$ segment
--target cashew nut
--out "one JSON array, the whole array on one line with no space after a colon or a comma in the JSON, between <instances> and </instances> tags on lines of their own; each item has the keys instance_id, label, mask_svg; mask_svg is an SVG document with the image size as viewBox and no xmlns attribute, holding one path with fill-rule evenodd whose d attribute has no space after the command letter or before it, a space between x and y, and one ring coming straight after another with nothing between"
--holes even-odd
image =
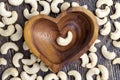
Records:
<instances>
[{"instance_id":1,"label":"cashew nut","mask_svg":"<svg viewBox=\"0 0 120 80\"><path fill-rule=\"evenodd\" d=\"M94 75L98 75L100 72L101 71L97 68L92 68L87 72L86 76L86 80L93 80L92 76Z\"/></svg>"},{"instance_id":2,"label":"cashew nut","mask_svg":"<svg viewBox=\"0 0 120 80\"><path fill-rule=\"evenodd\" d=\"M32 54L30 55L30 59L23 59L21 60L23 64L28 65L33 65L36 61L37 60L35 56Z\"/></svg>"},{"instance_id":3,"label":"cashew nut","mask_svg":"<svg viewBox=\"0 0 120 80\"><path fill-rule=\"evenodd\" d=\"M23 68L25 71L26 72L29 74L36 74L40 69L40 68L39 64L36 63L35 62L31 68L26 65L23 66Z\"/></svg>"},{"instance_id":4,"label":"cashew nut","mask_svg":"<svg viewBox=\"0 0 120 80\"><path fill-rule=\"evenodd\" d=\"M67 80L67 76L65 72L61 71L60 70L57 74L58 77L62 80Z\"/></svg>"},{"instance_id":5,"label":"cashew nut","mask_svg":"<svg viewBox=\"0 0 120 80\"><path fill-rule=\"evenodd\" d=\"M10 39L13 41L17 41L21 39L22 37L23 32L22 27L18 24L15 25L16 30L16 34L15 32L14 34L10 36Z\"/></svg>"},{"instance_id":6,"label":"cashew nut","mask_svg":"<svg viewBox=\"0 0 120 80\"><path fill-rule=\"evenodd\" d=\"M106 6L104 10L103 8L103 10L99 8L98 9L97 8L95 12L96 14L99 18L103 18L109 15L110 11L110 7Z\"/></svg>"},{"instance_id":7,"label":"cashew nut","mask_svg":"<svg viewBox=\"0 0 120 80\"><path fill-rule=\"evenodd\" d=\"M42 14L49 15L50 13L50 6L48 2L44 1L39 1L39 4L44 7L44 10L39 13Z\"/></svg>"},{"instance_id":8,"label":"cashew nut","mask_svg":"<svg viewBox=\"0 0 120 80\"><path fill-rule=\"evenodd\" d=\"M77 71L75 70L70 70L68 73L68 75L76 77L75 78L75 80L82 80L81 74Z\"/></svg>"},{"instance_id":9,"label":"cashew nut","mask_svg":"<svg viewBox=\"0 0 120 80\"><path fill-rule=\"evenodd\" d=\"M12 13L11 12L6 10L5 7L5 3L4 2L0 2L0 15L6 17L10 17Z\"/></svg>"},{"instance_id":10,"label":"cashew nut","mask_svg":"<svg viewBox=\"0 0 120 80\"><path fill-rule=\"evenodd\" d=\"M115 21L114 24L116 29L115 32L111 32L110 36L112 40L118 40L120 37L120 22Z\"/></svg>"},{"instance_id":11,"label":"cashew nut","mask_svg":"<svg viewBox=\"0 0 120 80\"><path fill-rule=\"evenodd\" d=\"M66 9L70 8L70 3L68 2L64 2L61 6L61 11L68 10Z\"/></svg>"},{"instance_id":12,"label":"cashew nut","mask_svg":"<svg viewBox=\"0 0 120 80\"><path fill-rule=\"evenodd\" d=\"M53 2L51 4L51 9L53 13L59 13L60 12L60 8L59 10L58 5L59 3L63 3L65 1L61 0L53 0Z\"/></svg>"},{"instance_id":13,"label":"cashew nut","mask_svg":"<svg viewBox=\"0 0 120 80\"><path fill-rule=\"evenodd\" d=\"M81 6L84 7L86 9L88 9L88 6L86 5Z\"/></svg>"},{"instance_id":14,"label":"cashew nut","mask_svg":"<svg viewBox=\"0 0 120 80\"><path fill-rule=\"evenodd\" d=\"M23 50L26 50L24 51L28 50L29 50L29 49L26 43L25 42L24 40L23 46Z\"/></svg>"},{"instance_id":15,"label":"cashew nut","mask_svg":"<svg viewBox=\"0 0 120 80\"><path fill-rule=\"evenodd\" d=\"M15 31L15 27L13 25L9 25L6 30L5 30L1 28L0 29L0 35L6 37L11 36Z\"/></svg>"},{"instance_id":16,"label":"cashew nut","mask_svg":"<svg viewBox=\"0 0 120 80\"><path fill-rule=\"evenodd\" d=\"M58 37L56 40L58 45L62 46L66 46L70 44L73 38L73 35L71 31L68 31L67 36L66 38Z\"/></svg>"},{"instance_id":17,"label":"cashew nut","mask_svg":"<svg viewBox=\"0 0 120 80\"><path fill-rule=\"evenodd\" d=\"M97 17L96 17L98 25L101 25L99 26L106 24L108 19L106 18L108 17L103 17L105 18L101 19Z\"/></svg>"},{"instance_id":18,"label":"cashew nut","mask_svg":"<svg viewBox=\"0 0 120 80\"><path fill-rule=\"evenodd\" d=\"M13 77L15 78L11 78L10 80L22 80L18 77Z\"/></svg>"},{"instance_id":19,"label":"cashew nut","mask_svg":"<svg viewBox=\"0 0 120 80\"><path fill-rule=\"evenodd\" d=\"M8 0L9 4L13 5L14 6L18 6L22 4L23 2L23 0Z\"/></svg>"},{"instance_id":20,"label":"cashew nut","mask_svg":"<svg viewBox=\"0 0 120 80\"><path fill-rule=\"evenodd\" d=\"M39 68L40 66L41 71L46 72L48 71L48 69L44 63L42 62L41 61Z\"/></svg>"},{"instance_id":21,"label":"cashew nut","mask_svg":"<svg viewBox=\"0 0 120 80\"><path fill-rule=\"evenodd\" d=\"M54 0L47 0L45 1L51 2Z\"/></svg>"},{"instance_id":22,"label":"cashew nut","mask_svg":"<svg viewBox=\"0 0 120 80\"><path fill-rule=\"evenodd\" d=\"M16 67L20 67L19 60L23 58L23 54L21 53L16 53L13 57L12 61L14 66Z\"/></svg>"},{"instance_id":23,"label":"cashew nut","mask_svg":"<svg viewBox=\"0 0 120 80\"><path fill-rule=\"evenodd\" d=\"M112 19L116 19L120 17L120 3L116 2L115 6L116 12L114 14L109 17Z\"/></svg>"},{"instance_id":24,"label":"cashew nut","mask_svg":"<svg viewBox=\"0 0 120 80\"><path fill-rule=\"evenodd\" d=\"M92 68L96 66L98 61L98 58L96 54L94 53L89 53L89 57L91 61L91 63L86 64L87 69L88 68Z\"/></svg>"},{"instance_id":25,"label":"cashew nut","mask_svg":"<svg viewBox=\"0 0 120 80\"><path fill-rule=\"evenodd\" d=\"M24 8L23 14L26 19L29 19L34 16L39 14L39 12L37 11L35 11L31 13L30 14L27 8L25 10ZM34 0L34 1L35 1L36 0Z\"/></svg>"},{"instance_id":26,"label":"cashew nut","mask_svg":"<svg viewBox=\"0 0 120 80\"><path fill-rule=\"evenodd\" d=\"M80 57L82 61L82 62L81 66L84 67L86 67L86 63L87 65L89 61L88 55L85 53Z\"/></svg>"},{"instance_id":27,"label":"cashew nut","mask_svg":"<svg viewBox=\"0 0 120 80\"><path fill-rule=\"evenodd\" d=\"M112 63L113 64L120 64L120 58L115 58Z\"/></svg>"},{"instance_id":28,"label":"cashew nut","mask_svg":"<svg viewBox=\"0 0 120 80\"><path fill-rule=\"evenodd\" d=\"M4 58L0 58L0 65L7 65L7 60Z\"/></svg>"},{"instance_id":29,"label":"cashew nut","mask_svg":"<svg viewBox=\"0 0 120 80\"><path fill-rule=\"evenodd\" d=\"M4 27L6 25L2 22L0 22L0 28Z\"/></svg>"},{"instance_id":30,"label":"cashew nut","mask_svg":"<svg viewBox=\"0 0 120 80\"><path fill-rule=\"evenodd\" d=\"M3 44L0 49L2 55L3 54L7 54L7 53L9 49L14 49L12 50L18 51L19 49L17 45L15 43L11 42L7 42Z\"/></svg>"},{"instance_id":31,"label":"cashew nut","mask_svg":"<svg viewBox=\"0 0 120 80\"><path fill-rule=\"evenodd\" d=\"M38 80L43 80L42 76L38 76L37 79Z\"/></svg>"},{"instance_id":32,"label":"cashew nut","mask_svg":"<svg viewBox=\"0 0 120 80\"><path fill-rule=\"evenodd\" d=\"M120 48L120 41L113 41L112 45L113 43L113 46Z\"/></svg>"},{"instance_id":33,"label":"cashew nut","mask_svg":"<svg viewBox=\"0 0 120 80\"><path fill-rule=\"evenodd\" d=\"M48 74L44 77L44 80L59 80L59 79L56 74L52 73Z\"/></svg>"},{"instance_id":34,"label":"cashew nut","mask_svg":"<svg viewBox=\"0 0 120 80\"><path fill-rule=\"evenodd\" d=\"M105 36L109 34L111 30L111 24L109 20L104 26L103 29L100 30L100 34L104 36Z\"/></svg>"},{"instance_id":35,"label":"cashew nut","mask_svg":"<svg viewBox=\"0 0 120 80\"><path fill-rule=\"evenodd\" d=\"M79 3L75 2L72 2L72 7L79 7L80 6Z\"/></svg>"},{"instance_id":36,"label":"cashew nut","mask_svg":"<svg viewBox=\"0 0 120 80\"><path fill-rule=\"evenodd\" d=\"M101 49L102 54L105 58L109 60L113 60L116 56L116 54L117 53L108 51L105 45L103 45Z\"/></svg>"},{"instance_id":37,"label":"cashew nut","mask_svg":"<svg viewBox=\"0 0 120 80\"><path fill-rule=\"evenodd\" d=\"M11 68L13 67L7 69L3 72L2 76L2 80L6 80L6 78L10 76L14 76L14 77L18 76L18 72L16 68Z\"/></svg>"},{"instance_id":38,"label":"cashew nut","mask_svg":"<svg viewBox=\"0 0 120 80\"><path fill-rule=\"evenodd\" d=\"M96 4L96 7L99 8L104 4L106 4L108 6L112 6L113 4L113 0L98 0Z\"/></svg>"}]
</instances>

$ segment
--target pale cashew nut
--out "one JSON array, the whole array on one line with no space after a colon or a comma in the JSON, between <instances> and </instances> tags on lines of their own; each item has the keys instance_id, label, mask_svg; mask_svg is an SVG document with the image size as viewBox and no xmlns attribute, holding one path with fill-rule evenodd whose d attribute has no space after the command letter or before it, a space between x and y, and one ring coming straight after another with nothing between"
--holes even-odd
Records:
<instances>
[{"instance_id":1,"label":"pale cashew nut","mask_svg":"<svg viewBox=\"0 0 120 80\"><path fill-rule=\"evenodd\" d=\"M31 13L30 14L27 8L25 10L24 8L23 14L26 19L29 19L34 16L39 14L39 12L37 11L35 11Z\"/></svg>"},{"instance_id":2,"label":"pale cashew nut","mask_svg":"<svg viewBox=\"0 0 120 80\"><path fill-rule=\"evenodd\" d=\"M88 9L88 6L86 5L81 6L84 7L86 9Z\"/></svg>"},{"instance_id":3,"label":"pale cashew nut","mask_svg":"<svg viewBox=\"0 0 120 80\"><path fill-rule=\"evenodd\" d=\"M44 80L59 80L59 79L56 74L52 73L48 74L44 77Z\"/></svg>"},{"instance_id":4,"label":"pale cashew nut","mask_svg":"<svg viewBox=\"0 0 120 80\"><path fill-rule=\"evenodd\" d=\"M10 39L13 41L17 41L21 39L23 34L23 32L22 27L18 24L15 25L16 30L16 34L15 32L14 34L10 36Z\"/></svg>"},{"instance_id":5,"label":"pale cashew nut","mask_svg":"<svg viewBox=\"0 0 120 80\"><path fill-rule=\"evenodd\" d=\"M4 27L6 25L2 22L0 22L0 28Z\"/></svg>"},{"instance_id":6,"label":"pale cashew nut","mask_svg":"<svg viewBox=\"0 0 120 80\"><path fill-rule=\"evenodd\" d=\"M6 17L10 17L12 13L11 12L6 10L5 7L5 3L4 2L0 2L0 15Z\"/></svg>"},{"instance_id":7,"label":"pale cashew nut","mask_svg":"<svg viewBox=\"0 0 120 80\"><path fill-rule=\"evenodd\" d=\"M71 70L67 73L69 74L67 75L74 76L75 80L82 80L81 74L77 71L75 70Z\"/></svg>"},{"instance_id":8,"label":"pale cashew nut","mask_svg":"<svg viewBox=\"0 0 120 80\"><path fill-rule=\"evenodd\" d=\"M98 58L96 54L94 53L89 53L89 56L91 63L86 64L87 69L88 68L92 68L96 66L98 61Z\"/></svg>"},{"instance_id":9,"label":"pale cashew nut","mask_svg":"<svg viewBox=\"0 0 120 80\"><path fill-rule=\"evenodd\" d=\"M16 68L11 68L13 67L7 69L3 72L2 76L2 80L6 80L6 78L10 76L14 76L14 77L18 76L18 72Z\"/></svg>"},{"instance_id":10,"label":"pale cashew nut","mask_svg":"<svg viewBox=\"0 0 120 80\"><path fill-rule=\"evenodd\" d=\"M103 45L101 49L102 54L105 58L109 60L113 60L116 56L116 54L117 53L108 51L105 45Z\"/></svg>"},{"instance_id":11,"label":"pale cashew nut","mask_svg":"<svg viewBox=\"0 0 120 80\"><path fill-rule=\"evenodd\" d=\"M108 19L106 18L108 17L103 17L105 18L101 19L97 17L96 17L98 25L101 25L99 26L106 24Z\"/></svg>"},{"instance_id":12,"label":"pale cashew nut","mask_svg":"<svg viewBox=\"0 0 120 80\"><path fill-rule=\"evenodd\" d=\"M120 64L120 58L115 58L112 62L112 64Z\"/></svg>"},{"instance_id":13,"label":"pale cashew nut","mask_svg":"<svg viewBox=\"0 0 120 80\"><path fill-rule=\"evenodd\" d=\"M45 1L51 2L54 0L47 0Z\"/></svg>"},{"instance_id":14,"label":"pale cashew nut","mask_svg":"<svg viewBox=\"0 0 120 80\"><path fill-rule=\"evenodd\" d=\"M112 19L116 19L120 17L120 3L117 2L115 5L116 12L112 15L109 17Z\"/></svg>"},{"instance_id":15,"label":"pale cashew nut","mask_svg":"<svg viewBox=\"0 0 120 80\"><path fill-rule=\"evenodd\" d=\"M13 77L15 78L11 78L10 80L22 80L18 77Z\"/></svg>"},{"instance_id":16,"label":"pale cashew nut","mask_svg":"<svg viewBox=\"0 0 120 80\"><path fill-rule=\"evenodd\" d=\"M103 29L100 30L100 34L104 36L105 36L109 34L111 30L111 24L109 20L104 26Z\"/></svg>"},{"instance_id":17,"label":"pale cashew nut","mask_svg":"<svg viewBox=\"0 0 120 80\"><path fill-rule=\"evenodd\" d=\"M73 38L73 35L71 31L68 31L67 36L66 38L58 37L56 40L58 45L62 46L66 46L70 44Z\"/></svg>"},{"instance_id":18,"label":"pale cashew nut","mask_svg":"<svg viewBox=\"0 0 120 80\"><path fill-rule=\"evenodd\" d=\"M70 3L68 2L64 2L61 6L61 11L64 11L68 9L69 7L70 9Z\"/></svg>"},{"instance_id":19,"label":"pale cashew nut","mask_svg":"<svg viewBox=\"0 0 120 80\"><path fill-rule=\"evenodd\" d=\"M79 7L80 6L79 3L76 2L72 2L71 6L72 4L72 7Z\"/></svg>"},{"instance_id":20,"label":"pale cashew nut","mask_svg":"<svg viewBox=\"0 0 120 80\"><path fill-rule=\"evenodd\" d=\"M44 10L39 13L42 14L49 15L50 13L50 4L48 2L44 1L39 1L39 4L43 6Z\"/></svg>"},{"instance_id":21,"label":"pale cashew nut","mask_svg":"<svg viewBox=\"0 0 120 80\"><path fill-rule=\"evenodd\" d=\"M29 50L29 49L26 43L25 42L24 40L23 46L23 50L26 50L24 51L28 50Z\"/></svg>"},{"instance_id":22,"label":"pale cashew nut","mask_svg":"<svg viewBox=\"0 0 120 80\"><path fill-rule=\"evenodd\" d=\"M16 53L13 57L12 61L14 66L16 67L20 67L19 60L23 58L23 54L21 53Z\"/></svg>"},{"instance_id":23,"label":"pale cashew nut","mask_svg":"<svg viewBox=\"0 0 120 80\"><path fill-rule=\"evenodd\" d=\"M23 2L23 0L8 0L9 4L13 5L14 6L18 6L22 4Z\"/></svg>"},{"instance_id":24,"label":"pale cashew nut","mask_svg":"<svg viewBox=\"0 0 120 80\"><path fill-rule=\"evenodd\" d=\"M17 45L15 43L11 42L7 42L3 44L0 49L2 55L3 54L7 54L7 53L9 49L14 49L12 50L18 51L19 49Z\"/></svg>"},{"instance_id":25,"label":"pale cashew nut","mask_svg":"<svg viewBox=\"0 0 120 80\"><path fill-rule=\"evenodd\" d=\"M15 27L13 25L9 25L6 30L5 30L1 28L0 29L0 35L6 37L11 36L15 31Z\"/></svg>"},{"instance_id":26,"label":"pale cashew nut","mask_svg":"<svg viewBox=\"0 0 120 80\"><path fill-rule=\"evenodd\" d=\"M85 53L80 57L82 61L82 62L81 66L84 67L86 67L86 63L87 65L89 63L89 59L87 54Z\"/></svg>"},{"instance_id":27,"label":"pale cashew nut","mask_svg":"<svg viewBox=\"0 0 120 80\"><path fill-rule=\"evenodd\" d=\"M114 46L118 48L120 48L120 41L114 41L112 42L113 46Z\"/></svg>"},{"instance_id":28,"label":"pale cashew nut","mask_svg":"<svg viewBox=\"0 0 120 80\"><path fill-rule=\"evenodd\" d=\"M4 58L0 58L0 65L7 65L7 60Z\"/></svg>"},{"instance_id":29,"label":"pale cashew nut","mask_svg":"<svg viewBox=\"0 0 120 80\"><path fill-rule=\"evenodd\" d=\"M36 80L43 80L42 76L38 76Z\"/></svg>"},{"instance_id":30,"label":"pale cashew nut","mask_svg":"<svg viewBox=\"0 0 120 80\"><path fill-rule=\"evenodd\" d=\"M43 62L41 62L39 68L40 66L40 70L44 72L47 72L49 70Z\"/></svg>"},{"instance_id":31,"label":"pale cashew nut","mask_svg":"<svg viewBox=\"0 0 120 80\"><path fill-rule=\"evenodd\" d=\"M60 8L59 10L58 5L59 3L63 3L65 1L61 0L53 0L53 2L51 4L51 9L53 13L59 13L60 12Z\"/></svg>"},{"instance_id":32,"label":"pale cashew nut","mask_svg":"<svg viewBox=\"0 0 120 80\"><path fill-rule=\"evenodd\" d=\"M101 71L97 68L92 68L87 72L86 76L86 80L93 80L92 76L94 75L98 75L100 72Z\"/></svg>"},{"instance_id":33,"label":"pale cashew nut","mask_svg":"<svg viewBox=\"0 0 120 80\"><path fill-rule=\"evenodd\" d=\"M58 77L62 80L67 80L67 74L65 72L61 71L60 70L57 74Z\"/></svg>"},{"instance_id":34,"label":"pale cashew nut","mask_svg":"<svg viewBox=\"0 0 120 80\"><path fill-rule=\"evenodd\" d=\"M110 11L110 7L106 6L104 10L103 8L103 10L98 8L98 10L97 8L95 12L97 16L97 17L102 18L103 18L109 15Z\"/></svg>"}]
</instances>

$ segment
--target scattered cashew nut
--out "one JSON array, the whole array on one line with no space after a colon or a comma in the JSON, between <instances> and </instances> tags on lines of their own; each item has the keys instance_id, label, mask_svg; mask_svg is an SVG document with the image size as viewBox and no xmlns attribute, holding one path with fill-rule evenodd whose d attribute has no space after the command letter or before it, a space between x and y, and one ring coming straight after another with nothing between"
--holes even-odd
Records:
<instances>
[{"instance_id":1,"label":"scattered cashew nut","mask_svg":"<svg viewBox=\"0 0 120 80\"><path fill-rule=\"evenodd\" d=\"M61 11L68 10L66 9L70 8L70 3L68 2L64 2L61 6Z\"/></svg>"},{"instance_id":2,"label":"scattered cashew nut","mask_svg":"<svg viewBox=\"0 0 120 80\"><path fill-rule=\"evenodd\" d=\"M61 71L60 70L57 74L58 77L62 80L67 80L67 74L65 72Z\"/></svg>"},{"instance_id":3,"label":"scattered cashew nut","mask_svg":"<svg viewBox=\"0 0 120 80\"><path fill-rule=\"evenodd\" d=\"M38 76L36 80L43 80L42 76Z\"/></svg>"},{"instance_id":4,"label":"scattered cashew nut","mask_svg":"<svg viewBox=\"0 0 120 80\"><path fill-rule=\"evenodd\" d=\"M113 64L120 64L120 58L115 58L112 63Z\"/></svg>"},{"instance_id":5,"label":"scattered cashew nut","mask_svg":"<svg viewBox=\"0 0 120 80\"><path fill-rule=\"evenodd\" d=\"M85 53L80 57L82 61L82 62L81 66L84 67L86 67L86 63L87 65L89 63L89 59L87 54Z\"/></svg>"},{"instance_id":6,"label":"scattered cashew nut","mask_svg":"<svg viewBox=\"0 0 120 80\"><path fill-rule=\"evenodd\" d=\"M26 43L25 44L25 40L23 44L23 48L26 52L26 50L30 50L29 49Z\"/></svg>"},{"instance_id":7,"label":"scattered cashew nut","mask_svg":"<svg viewBox=\"0 0 120 80\"><path fill-rule=\"evenodd\" d=\"M80 5L76 2L72 2L72 7L79 7Z\"/></svg>"},{"instance_id":8,"label":"scattered cashew nut","mask_svg":"<svg viewBox=\"0 0 120 80\"><path fill-rule=\"evenodd\" d=\"M7 60L4 58L0 58L0 65L7 65Z\"/></svg>"},{"instance_id":9,"label":"scattered cashew nut","mask_svg":"<svg viewBox=\"0 0 120 80\"><path fill-rule=\"evenodd\" d=\"M59 80L59 79L56 74L52 73L48 74L44 77L44 80Z\"/></svg>"},{"instance_id":10,"label":"scattered cashew nut","mask_svg":"<svg viewBox=\"0 0 120 80\"><path fill-rule=\"evenodd\" d=\"M108 17L103 17L105 18L101 19L97 17L96 17L98 25L101 25L99 26L106 24L108 19L106 18Z\"/></svg>"},{"instance_id":11,"label":"scattered cashew nut","mask_svg":"<svg viewBox=\"0 0 120 80\"><path fill-rule=\"evenodd\" d=\"M39 68L40 66L41 71L46 72L49 70L43 62L41 62Z\"/></svg>"},{"instance_id":12,"label":"scattered cashew nut","mask_svg":"<svg viewBox=\"0 0 120 80\"><path fill-rule=\"evenodd\" d=\"M114 41L112 42L113 46L114 46L118 48L120 48L120 41Z\"/></svg>"},{"instance_id":13,"label":"scattered cashew nut","mask_svg":"<svg viewBox=\"0 0 120 80\"><path fill-rule=\"evenodd\" d=\"M14 6L18 6L22 4L23 2L23 0L8 0L9 4L13 5Z\"/></svg>"},{"instance_id":14,"label":"scattered cashew nut","mask_svg":"<svg viewBox=\"0 0 120 80\"><path fill-rule=\"evenodd\" d=\"M2 22L0 22L0 28L4 27L6 25Z\"/></svg>"},{"instance_id":15,"label":"scattered cashew nut","mask_svg":"<svg viewBox=\"0 0 120 80\"><path fill-rule=\"evenodd\" d=\"M18 77L13 77L15 78L11 78L10 80L22 80Z\"/></svg>"}]
</instances>

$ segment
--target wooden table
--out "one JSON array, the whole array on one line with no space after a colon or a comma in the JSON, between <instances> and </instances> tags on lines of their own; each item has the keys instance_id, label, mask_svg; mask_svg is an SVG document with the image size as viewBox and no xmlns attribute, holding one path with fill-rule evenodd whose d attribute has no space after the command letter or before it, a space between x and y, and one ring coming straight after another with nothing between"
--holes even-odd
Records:
<instances>
[{"instance_id":1,"label":"wooden table","mask_svg":"<svg viewBox=\"0 0 120 80\"><path fill-rule=\"evenodd\" d=\"M116 52L119 57L120 55L120 49L113 47L111 43L112 43L112 41L109 36L100 36L99 34L99 38L101 41L102 42L98 44L95 46L99 49L98 50L96 54L98 55L99 61L98 59L98 64L101 64L106 66L109 71L109 80L120 80L120 66L118 65L112 65L111 62L113 61L106 60L101 54L101 47L103 44L107 46L110 51L112 51ZM18 12L19 16L18 20L19 21L15 22L23 26L24 29L24 24L26 20L23 15L23 11L25 8L29 8L30 10L30 6L29 5L25 5L25 3L24 3L18 7L11 6L7 1L8 0L0 0L0 2L5 2L6 4L7 10L16 10ZM80 66L81 64L80 60L78 60L68 65L61 70L65 70L63 71L68 72L70 70L76 70L80 72L82 76L83 79L81 80L85 80L86 73L88 70L87 68L83 68ZM6 66L0 66L0 75L1 77L3 72L3 71L8 68L10 67L14 67L12 63L12 58L15 53L15 51L13 50L9 50L7 54L8 55L1 55L0 53L0 57L3 57L7 59L8 63ZM94 13L95 11L95 7L96 9L95 5L97 0L64 0L70 2L75 1L79 3L81 5L87 4L89 9ZM24 58L29 58L30 54L30 52L28 51L24 51L22 47L24 40L24 38L23 38L17 42L15 42L19 47L19 49L20 47L19 52L22 52L24 54ZM11 41L10 38L11 37L4 37L0 36L0 46L2 46L2 44L6 42ZM44 76L49 73L50 73L50 71L46 73L45 73L41 71L39 71L38 75ZM19 68L17 68L20 73L23 69L22 68L22 66ZM115 11L113 6L111 9L111 14ZM69 76L69 79L67 80L74 80L74 78ZM58 15L56 14L52 14L51 12L51 16L55 17L56 16ZM114 2L120 2L120 0L114 0ZM42 10L42 7L39 6L39 11ZM114 31L114 27L112 23L112 31ZM1 78L0 76L0 80L1 80ZM0 19L1 21L1 16ZM118 21L120 20L119 18Z\"/></svg>"}]
</instances>

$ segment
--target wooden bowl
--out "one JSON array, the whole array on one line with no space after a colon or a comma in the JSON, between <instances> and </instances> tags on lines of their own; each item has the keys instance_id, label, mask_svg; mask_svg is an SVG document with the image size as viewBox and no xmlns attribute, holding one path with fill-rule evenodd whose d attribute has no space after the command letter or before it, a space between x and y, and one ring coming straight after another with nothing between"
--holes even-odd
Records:
<instances>
[{"instance_id":1,"label":"wooden bowl","mask_svg":"<svg viewBox=\"0 0 120 80\"><path fill-rule=\"evenodd\" d=\"M33 53L35 55L43 61L53 72L57 72L60 68L69 63L77 59L90 48L90 47L96 39L98 34L98 27L95 16L88 10L84 8L80 7L75 7L77 8L71 8L61 13L57 18L53 18L49 16L43 15L38 15L30 19L25 26L24 32L24 36L26 43L30 49ZM73 36L72 40L70 44L66 46L59 46L56 41L57 38L61 36L62 37L66 37L68 31L71 31L73 35Z\"/></svg>"}]
</instances>

